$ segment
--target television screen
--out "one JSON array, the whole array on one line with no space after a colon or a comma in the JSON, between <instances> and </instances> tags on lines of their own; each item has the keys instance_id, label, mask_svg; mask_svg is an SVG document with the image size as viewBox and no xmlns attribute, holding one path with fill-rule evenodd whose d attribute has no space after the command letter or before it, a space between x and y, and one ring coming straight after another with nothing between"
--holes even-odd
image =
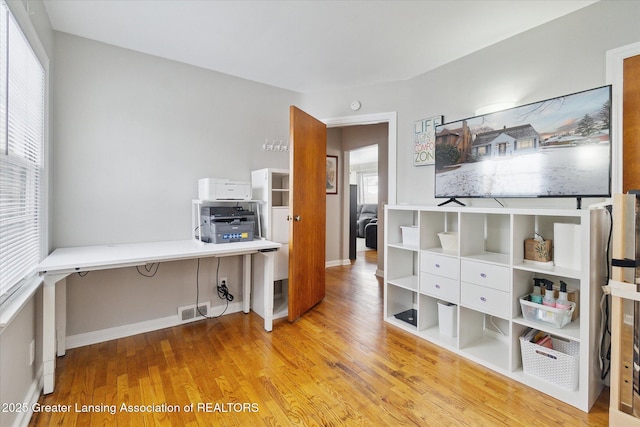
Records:
<instances>
[{"instance_id":1,"label":"television screen","mask_svg":"<svg viewBox=\"0 0 640 427\"><path fill-rule=\"evenodd\" d=\"M435 169L435 198L460 198L487 197L492 198L515 197L609 197L611 192L611 148L610 139L611 105L611 86L597 88L492 113L443 124L436 126Z\"/></svg>"}]
</instances>

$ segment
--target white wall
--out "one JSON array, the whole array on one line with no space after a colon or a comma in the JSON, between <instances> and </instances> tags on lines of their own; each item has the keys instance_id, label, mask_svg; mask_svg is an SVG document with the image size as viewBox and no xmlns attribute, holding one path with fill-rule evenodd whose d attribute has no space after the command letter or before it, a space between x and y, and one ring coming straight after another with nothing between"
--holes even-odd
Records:
<instances>
[{"instance_id":1,"label":"white wall","mask_svg":"<svg viewBox=\"0 0 640 427\"><path fill-rule=\"evenodd\" d=\"M289 106L298 102L299 94L195 67L57 32L55 36L54 123L52 238L53 247L187 239L191 237L191 200L197 197L197 180L204 177L227 178L237 181L250 181L250 170L268 167L287 168L289 159L287 152L262 151L265 138L289 140ZM99 330L176 315L177 307L196 303L196 260L162 264L153 280L140 276L134 268L90 273L82 278L73 274L68 280L68 335L73 336ZM230 291L238 302L242 301L240 258L230 257L221 260L220 277L228 277ZM202 260L200 301L208 300L221 307L213 312L220 313L224 304L217 296L211 260Z\"/></svg>"},{"instance_id":2,"label":"white wall","mask_svg":"<svg viewBox=\"0 0 640 427\"><path fill-rule=\"evenodd\" d=\"M504 98L512 99L519 105L594 87L605 85L605 55L607 50L640 40L640 2L602 1L552 22L533 29L407 81L374 86L353 88L340 91L305 94L302 106L310 113L318 117L339 117L352 115L348 107L354 98L362 102L361 114L394 111L398 112L397 181L397 203L433 204L433 166L414 167L412 163L412 134L414 121L436 115L444 115L445 121L452 121L474 115L477 108L496 103ZM507 205L547 205L575 208L575 200L520 200L508 199ZM494 201L464 200L473 205L488 203L497 206ZM447 44L445 36L439 43Z\"/></svg>"},{"instance_id":3,"label":"white wall","mask_svg":"<svg viewBox=\"0 0 640 427\"><path fill-rule=\"evenodd\" d=\"M191 218L191 200L197 197L197 180L204 177L225 178L238 181L250 181L250 170L267 167L287 168L287 153L262 151L265 138L288 139L288 107L299 99L295 93L191 66L61 33L56 33L55 51L56 61L54 92L53 224L53 247L181 239L190 238Z\"/></svg>"}]
</instances>

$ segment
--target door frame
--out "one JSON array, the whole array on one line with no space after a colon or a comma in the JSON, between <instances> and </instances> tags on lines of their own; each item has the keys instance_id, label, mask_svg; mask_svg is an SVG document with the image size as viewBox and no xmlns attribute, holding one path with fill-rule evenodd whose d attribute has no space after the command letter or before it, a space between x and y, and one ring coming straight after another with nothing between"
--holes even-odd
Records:
<instances>
[{"instance_id":1,"label":"door frame","mask_svg":"<svg viewBox=\"0 0 640 427\"><path fill-rule=\"evenodd\" d=\"M623 118L622 114L623 110L623 67L625 59L635 56L640 55L640 42L636 42L631 44L607 51L606 54L606 83L612 85L612 121L611 125L612 143L612 194L617 194L622 192L623 186L623 172L622 168L623 160Z\"/></svg>"},{"instance_id":2,"label":"door frame","mask_svg":"<svg viewBox=\"0 0 640 427\"><path fill-rule=\"evenodd\" d=\"M388 112L386 113L379 113L364 115L348 116L336 118L321 119L327 126L327 128L342 127L358 125L366 125L373 124L388 123L388 204L396 204L396 183L397 177L396 170L397 148L397 112Z\"/></svg>"},{"instance_id":3,"label":"door frame","mask_svg":"<svg viewBox=\"0 0 640 427\"><path fill-rule=\"evenodd\" d=\"M388 143L388 163L387 167L388 171L387 181L388 185L387 203L391 205L396 204L397 198L397 172L396 168L397 162L397 112L392 112L378 113L363 115L348 116L335 118L322 119L320 120L326 124L327 128L344 127L358 125L370 125L384 123L388 123L388 133L387 137ZM343 217L347 216L343 222L341 231L343 236L348 236L349 231L348 214L343 208ZM343 206L348 206L348 180L342 180L346 182L346 188L343 184ZM382 251L378 251L379 265L383 265ZM383 272L379 268L375 274L382 276ZM343 167L349 163L347 161L343 161ZM342 255L344 259L344 248ZM343 241L343 248L346 246ZM381 227L384 222L380 222ZM347 243L348 248L348 238Z\"/></svg>"}]
</instances>

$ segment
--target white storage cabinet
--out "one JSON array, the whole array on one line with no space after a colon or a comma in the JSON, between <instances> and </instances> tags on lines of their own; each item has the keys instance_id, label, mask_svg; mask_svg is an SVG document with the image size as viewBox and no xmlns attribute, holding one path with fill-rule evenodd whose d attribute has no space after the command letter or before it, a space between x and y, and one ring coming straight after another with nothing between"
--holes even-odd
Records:
<instances>
[{"instance_id":1,"label":"white storage cabinet","mask_svg":"<svg viewBox=\"0 0 640 427\"><path fill-rule=\"evenodd\" d=\"M260 214L260 219L263 237L283 245L275 254L274 267L274 286L273 319L286 317L288 312L288 274L289 242L289 223L287 219L289 212L290 183L288 170L280 169L265 168L251 172L252 199L263 201L263 205ZM262 311L263 303L257 289L252 300L252 310L264 318L265 314Z\"/></svg>"},{"instance_id":2,"label":"white storage cabinet","mask_svg":"<svg viewBox=\"0 0 640 427\"><path fill-rule=\"evenodd\" d=\"M589 410L602 390L597 354L600 317L598 307L605 278L605 212L601 210L573 210L411 206L385 206L385 274L384 316L386 321L489 368L585 411ZM524 370L519 339L529 327L542 330L578 349L577 389L568 391L563 382L534 376ZM534 277L548 278L556 284L561 280L577 291L579 316L562 328L555 328L552 324L529 321L523 317L518 298L532 292ZM578 252L579 266L575 269L526 263L524 259L524 241L539 233L546 239L553 239L555 223L577 225L579 229L579 245L572 249ZM441 334L438 313L438 301L457 304L455 334ZM457 252L443 251L437 234L444 232L458 232ZM402 226L417 226L418 245L403 243ZM417 311L417 321L415 326L394 316L411 308Z\"/></svg>"}]
</instances>

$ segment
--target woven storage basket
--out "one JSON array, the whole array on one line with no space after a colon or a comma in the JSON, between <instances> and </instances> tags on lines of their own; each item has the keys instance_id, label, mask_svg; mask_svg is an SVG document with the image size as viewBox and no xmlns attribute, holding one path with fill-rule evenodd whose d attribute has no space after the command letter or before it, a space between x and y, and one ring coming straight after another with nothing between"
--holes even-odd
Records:
<instances>
[{"instance_id":1,"label":"woven storage basket","mask_svg":"<svg viewBox=\"0 0 640 427\"><path fill-rule=\"evenodd\" d=\"M553 350L528 341L520 336L521 349L523 365L523 371L528 374L544 380L565 389L573 391L577 390L579 382L579 342L568 340L559 339L552 336Z\"/></svg>"}]
</instances>

